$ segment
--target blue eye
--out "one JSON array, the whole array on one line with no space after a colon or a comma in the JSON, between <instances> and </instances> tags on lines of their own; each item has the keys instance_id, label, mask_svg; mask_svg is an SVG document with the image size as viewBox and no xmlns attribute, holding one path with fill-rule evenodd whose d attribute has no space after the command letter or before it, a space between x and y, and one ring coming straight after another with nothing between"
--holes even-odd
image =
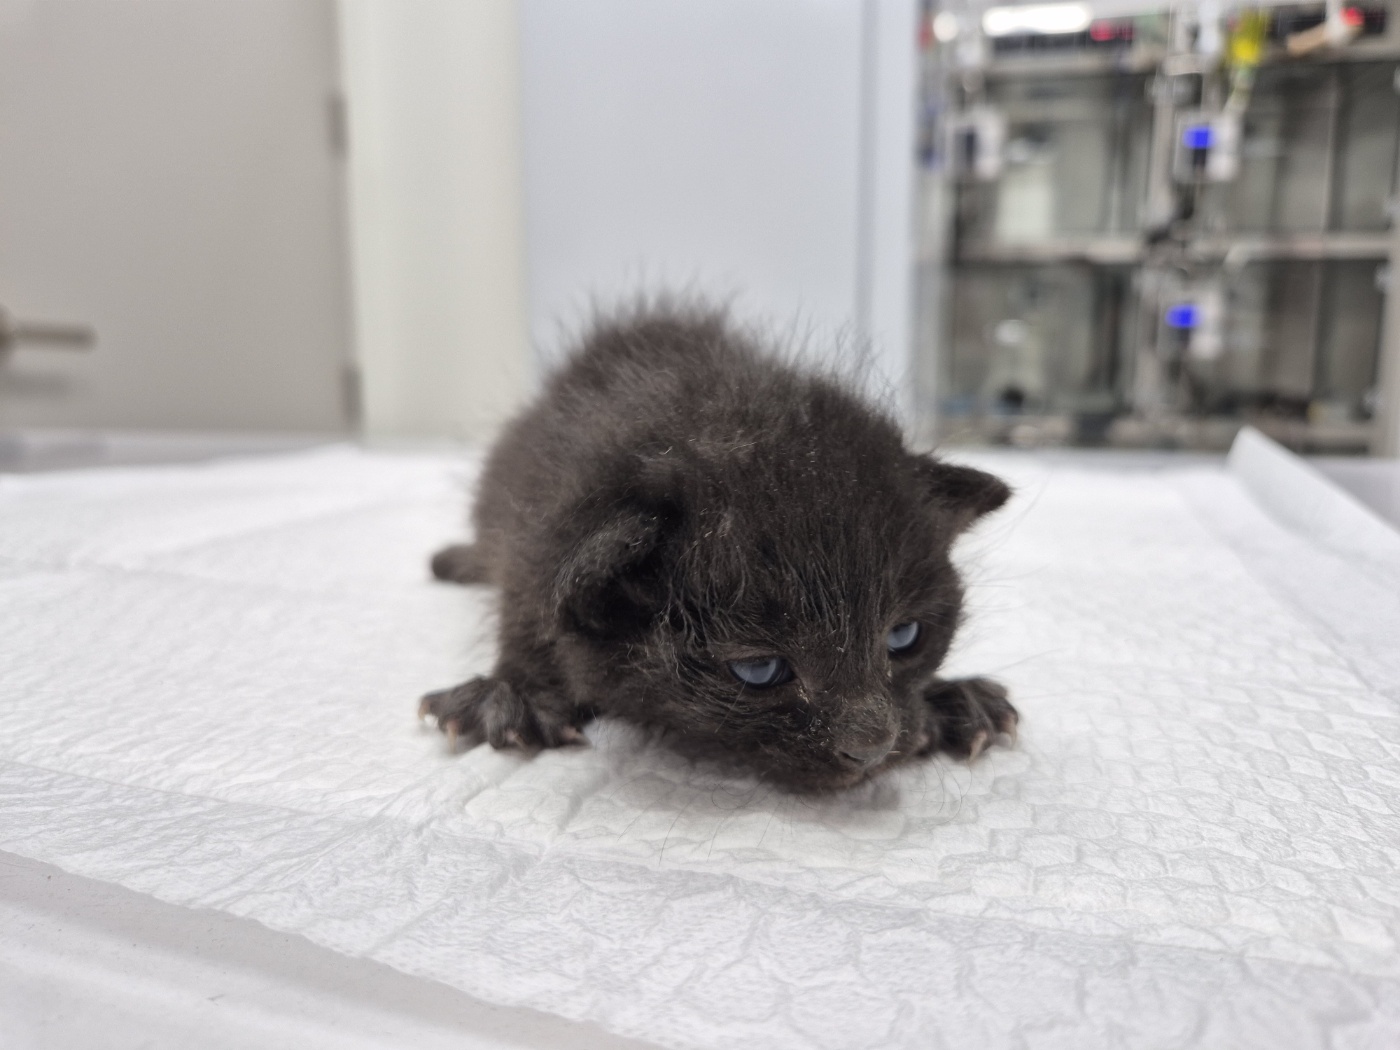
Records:
<instances>
[{"instance_id":1,"label":"blue eye","mask_svg":"<svg viewBox=\"0 0 1400 1050\"><path fill-rule=\"evenodd\" d=\"M743 683L754 688L767 688L783 684L792 678L792 670L787 661L780 657L769 657L761 659L736 661L729 662L728 666L732 674Z\"/></svg>"},{"instance_id":2,"label":"blue eye","mask_svg":"<svg viewBox=\"0 0 1400 1050\"><path fill-rule=\"evenodd\" d=\"M896 625L887 633L887 647L891 653L900 653L911 649L918 640L920 632L920 626L918 622L913 621Z\"/></svg>"}]
</instances>

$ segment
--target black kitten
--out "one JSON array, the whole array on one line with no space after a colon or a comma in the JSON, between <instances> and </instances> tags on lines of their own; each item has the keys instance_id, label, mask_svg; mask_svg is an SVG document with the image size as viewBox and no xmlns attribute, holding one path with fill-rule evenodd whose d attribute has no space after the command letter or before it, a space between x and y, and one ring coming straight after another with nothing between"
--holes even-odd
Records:
<instances>
[{"instance_id":1,"label":"black kitten","mask_svg":"<svg viewBox=\"0 0 1400 1050\"><path fill-rule=\"evenodd\" d=\"M994 476L908 452L895 423L836 381L776 360L718 313L697 307L645 309L598 325L535 402L503 433L486 462L474 510L477 543L446 548L431 561L437 578L500 587L500 650L494 673L425 697L420 710L449 734L527 750L579 741L578 727L600 713L666 729L677 742L718 747L766 777L796 789L839 789L903 760L941 750L974 757L997 732L1014 733L1017 716L1002 687L987 679L942 680L935 676L958 626L963 591L948 550L964 528L1008 499L1009 488Z\"/></svg>"}]
</instances>

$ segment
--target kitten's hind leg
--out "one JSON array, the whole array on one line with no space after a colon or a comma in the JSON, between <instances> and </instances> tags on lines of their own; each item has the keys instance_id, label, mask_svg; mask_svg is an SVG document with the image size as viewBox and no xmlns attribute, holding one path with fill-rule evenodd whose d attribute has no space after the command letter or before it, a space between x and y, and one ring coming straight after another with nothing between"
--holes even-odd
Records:
<instances>
[{"instance_id":1,"label":"kitten's hind leg","mask_svg":"<svg viewBox=\"0 0 1400 1050\"><path fill-rule=\"evenodd\" d=\"M1014 745L1020 716L1008 699L1007 689L988 678L969 678L934 682L923 695L929 719L927 723L928 742L921 752L947 751L959 757L976 758L998 734L1006 734Z\"/></svg>"},{"instance_id":2,"label":"kitten's hind leg","mask_svg":"<svg viewBox=\"0 0 1400 1050\"><path fill-rule=\"evenodd\" d=\"M490 582L487 561L479 544L455 544L439 550L431 559L431 570L434 577L440 580L461 584L477 584Z\"/></svg>"}]
</instances>

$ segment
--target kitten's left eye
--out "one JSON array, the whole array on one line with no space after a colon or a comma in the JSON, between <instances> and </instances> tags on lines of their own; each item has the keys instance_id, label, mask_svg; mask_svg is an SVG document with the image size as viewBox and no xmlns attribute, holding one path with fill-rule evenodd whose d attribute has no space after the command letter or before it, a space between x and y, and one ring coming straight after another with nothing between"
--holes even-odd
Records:
<instances>
[{"instance_id":1,"label":"kitten's left eye","mask_svg":"<svg viewBox=\"0 0 1400 1050\"><path fill-rule=\"evenodd\" d=\"M918 622L913 621L896 625L887 633L887 646L890 652L895 653L904 652L912 648L919 638L920 626Z\"/></svg>"},{"instance_id":2,"label":"kitten's left eye","mask_svg":"<svg viewBox=\"0 0 1400 1050\"><path fill-rule=\"evenodd\" d=\"M728 666L732 674L742 682L751 687L761 689L773 687L787 682L792 676L792 670L787 661L779 656L760 659L729 662Z\"/></svg>"}]
</instances>

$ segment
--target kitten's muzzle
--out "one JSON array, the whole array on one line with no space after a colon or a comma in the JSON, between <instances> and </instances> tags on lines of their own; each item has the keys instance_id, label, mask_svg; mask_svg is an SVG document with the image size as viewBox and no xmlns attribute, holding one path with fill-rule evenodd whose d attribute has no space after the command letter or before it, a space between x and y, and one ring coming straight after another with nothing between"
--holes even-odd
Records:
<instances>
[{"instance_id":1,"label":"kitten's muzzle","mask_svg":"<svg viewBox=\"0 0 1400 1050\"><path fill-rule=\"evenodd\" d=\"M872 769L884 761L892 749L897 737L897 732L892 732L877 741L849 741L842 744L837 750L837 756L844 765L863 772Z\"/></svg>"}]
</instances>

